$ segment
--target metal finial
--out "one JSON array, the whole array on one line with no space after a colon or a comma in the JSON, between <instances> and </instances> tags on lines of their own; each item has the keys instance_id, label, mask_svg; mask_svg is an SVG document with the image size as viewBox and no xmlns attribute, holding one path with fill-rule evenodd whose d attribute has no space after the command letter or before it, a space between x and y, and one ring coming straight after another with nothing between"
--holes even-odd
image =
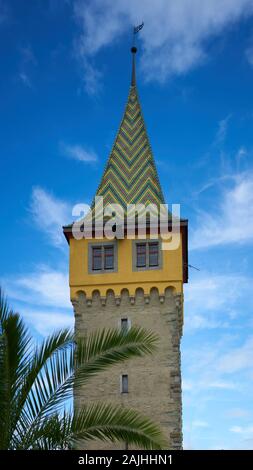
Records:
<instances>
[{"instance_id":1,"label":"metal finial","mask_svg":"<svg viewBox=\"0 0 253 470\"><path fill-rule=\"evenodd\" d=\"M134 45L131 49L132 55L132 71L131 86L136 86L136 78L135 61L135 54L137 53L137 49Z\"/></svg>"},{"instance_id":2,"label":"metal finial","mask_svg":"<svg viewBox=\"0 0 253 470\"><path fill-rule=\"evenodd\" d=\"M135 62L135 54L137 53L137 49L135 45L135 37L138 32L143 28L144 24L144 22L142 22L142 24L133 27L133 44L131 49L132 57L132 73L131 86L136 86L136 79Z\"/></svg>"}]
</instances>

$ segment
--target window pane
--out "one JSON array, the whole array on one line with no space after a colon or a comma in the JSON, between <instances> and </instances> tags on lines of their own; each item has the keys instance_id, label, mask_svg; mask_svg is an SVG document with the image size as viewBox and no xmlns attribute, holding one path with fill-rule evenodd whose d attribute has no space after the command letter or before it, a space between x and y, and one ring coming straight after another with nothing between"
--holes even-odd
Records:
<instances>
[{"instance_id":1,"label":"window pane","mask_svg":"<svg viewBox=\"0 0 253 470\"><path fill-rule=\"evenodd\" d=\"M137 267L145 267L146 265L146 244L142 243L143 244L138 244L136 245L137 257Z\"/></svg>"},{"instance_id":2,"label":"window pane","mask_svg":"<svg viewBox=\"0 0 253 470\"><path fill-rule=\"evenodd\" d=\"M112 246L104 246L104 269L113 269L114 267L114 247Z\"/></svg>"},{"instance_id":3,"label":"window pane","mask_svg":"<svg viewBox=\"0 0 253 470\"><path fill-rule=\"evenodd\" d=\"M121 330L127 332L128 330L128 319L121 319Z\"/></svg>"},{"instance_id":4,"label":"window pane","mask_svg":"<svg viewBox=\"0 0 253 470\"><path fill-rule=\"evenodd\" d=\"M122 375L122 393L128 393L128 375Z\"/></svg>"},{"instance_id":5,"label":"window pane","mask_svg":"<svg viewBox=\"0 0 253 470\"><path fill-rule=\"evenodd\" d=\"M99 247L93 247L92 252L92 269L95 270L101 270L102 268L102 248L101 246Z\"/></svg>"},{"instance_id":6,"label":"window pane","mask_svg":"<svg viewBox=\"0 0 253 470\"><path fill-rule=\"evenodd\" d=\"M151 242L153 243L149 243L149 266L158 266L159 262L159 247L158 242Z\"/></svg>"}]
</instances>

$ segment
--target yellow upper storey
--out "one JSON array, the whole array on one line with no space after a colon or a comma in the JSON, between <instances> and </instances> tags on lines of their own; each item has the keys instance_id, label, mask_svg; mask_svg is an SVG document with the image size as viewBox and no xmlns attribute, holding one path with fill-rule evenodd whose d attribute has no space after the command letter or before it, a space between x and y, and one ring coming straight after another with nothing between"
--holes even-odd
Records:
<instances>
[{"instance_id":1,"label":"yellow upper storey","mask_svg":"<svg viewBox=\"0 0 253 470\"><path fill-rule=\"evenodd\" d=\"M135 249L134 240L128 239L120 239L115 241L117 249L117 268L115 272L90 272L89 267L89 254L90 250L89 245L100 245L104 242L108 243L108 239L100 240L96 239L90 240L87 239L77 240L71 237L69 241L70 245L70 283L71 299L76 298L77 292L84 291L87 297L91 299L93 291L98 290L101 296L105 297L108 290L113 290L116 297L120 296L122 289L128 289L130 296L134 296L137 288L142 288L147 296L153 287L157 288L161 296L167 287L172 287L176 293L182 293L183 289L183 273L182 240L179 247L175 250L169 251L164 249L160 251L161 262L158 267L140 270L138 271L134 269L134 251Z\"/></svg>"},{"instance_id":2,"label":"yellow upper storey","mask_svg":"<svg viewBox=\"0 0 253 470\"><path fill-rule=\"evenodd\" d=\"M175 293L181 294L183 289L183 282L187 282L187 221L181 221L181 237L178 249L168 251L159 249L160 261L158 267L135 269L134 262L135 240L125 238L113 241L116 255L116 269L109 271L91 271L90 266L90 259L91 245L104 243L108 243L108 239L86 239L76 240L71 233L72 224L63 228L70 247L70 279L71 299L75 299L78 291L84 291L87 298L91 298L94 291L99 291L102 297L106 297L108 290L113 290L116 297L120 296L122 289L128 289L130 296L134 296L136 289L142 288L145 295L149 295L151 288L156 287L162 296L167 287L172 287ZM103 197L104 209L108 204L119 203L125 212L129 204L142 204L146 207L151 203L159 208L164 200L144 121L138 97L135 76L135 58L136 48L133 48L133 67L130 91L122 120L100 184L96 194Z\"/></svg>"}]
</instances>

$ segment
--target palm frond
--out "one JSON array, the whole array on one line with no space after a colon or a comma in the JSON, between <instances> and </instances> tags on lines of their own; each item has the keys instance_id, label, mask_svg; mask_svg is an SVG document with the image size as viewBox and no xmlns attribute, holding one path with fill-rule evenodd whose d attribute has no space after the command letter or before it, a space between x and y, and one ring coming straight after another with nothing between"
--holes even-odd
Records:
<instances>
[{"instance_id":1,"label":"palm frond","mask_svg":"<svg viewBox=\"0 0 253 470\"><path fill-rule=\"evenodd\" d=\"M109 367L115 364L134 357L139 357L146 353L151 353L155 348L157 340L157 336L147 330L139 328L132 328L126 333L115 330L102 330L78 341L77 346L68 348L54 354L44 365L43 369L38 373L33 385L27 398L26 403L30 411L36 422L51 411L59 409L63 402L72 396L73 384L76 387L81 386L92 376Z\"/></svg>"},{"instance_id":2,"label":"palm frond","mask_svg":"<svg viewBox=\"0 0 253 470\"><path fill-rule=\"evenodd\" d=\"M73 353L73 340L74 336L72 331L68 329L64 329L54 333L44 340L41 345L37 347L33 356L29 362L20 392L18 400L18 408L20 411L16 418L17 423L23 409L28 412L32 421L38 418L38 415L43 415L43 408L50 397L69 376L73 373L71 356ZM59 400L62 402L67 398L63 393ZM71 392L71 385L68 388L68 397Z\"/></svg>"},{"instance_id":3,"label":"palm frond","mask_svg":"<svg viewBox=\"0 0 253 470\"><path fill-rule=\"evenodd\" d=\"M10 312L10 310L5 296L0 286L0 334L2 334L3 330L3 325L5 320L8 316Z\"/></svg>"},{"instance_id":4,"label":"palm frond","mask_svg":"<svg viewBox=\"0 0 253 470\"><path fill-rule=\"evenodd\" d=\"M9 308L6 300L0 290L0 329L1 333L0 338L0 421L3 428L1 436L5 435L4 442L0 443L4 447L8 445L9 438L12 434L14 429L15 417L17 402L16 398L19 392L19 388L26 370L27 364L27 360L30 354L31 338L28 331L19 315L12 312Z\"/></svg>"},{"instance_id":5,"label":"palm frond","mask_svg":"<svg viewBox=\"0 0 253 470\"><path fill-rule=\"evenodd\" d=\"M64 413L62 417L57 414L51 416L44 419L40 426L29 431L26 437L22 442L22 449L29 449L30 447L42 450L59 449L69 449L74 448L76 444L83 441L98 440L105 442L120 442L135 446L142 449L158 450L167 448L166 441L158 426L135 410L109 404L96 403L88 406L83 407L80 411L73 413Z\"/></svg>"},{"instance_id":6,"label":"palm frond","mask_svg":"<svg viewBox=\"0 0 253 470\"><path fill-rule=\"evenodd\" d=\"M65 351L73 349L73 344L74 336L72 331L68 329L64 329L59 331L55 332L43 341L41 345L37 346L33 356L30 361L28 367L28 371L26 375L22 389L22 398L25 399L35 382L40 373L46 366L47 362L51 360L55 357L65 353Z\"/></svg>"},{"instance_id":7,"label":"palm frond","mask_svg":"<svg viewBox=\"0 0 253 470\"><path fill-rule=\"evenodd\" d=\"M149 418L145 417L135 410L109 404L96 403L88 406L83 407L80 411L75 413L73 417L71 428L72 437L70 438L75 442L82 440L88 441L96 439L113 442L119 441L133 445L143 449L154 449L158 450L166 447L166 441L158 425L154 424Z\"/></svg>"},{"instance_id":8,"label":"palm frond","mask_svg":"<svg viewBox=\"0 0 253 470\"><path fill-rule=\"evenodd\" d=\"M81 385L92 376L95 375L113 365L130 359L136 357L140 357L144 355L153 353L157 347L158 339L157 335L143 328L137 327L133 327L126 332L113 329L97 331L77 341L77 349L75 357L75 387Z\"/></svg>"},{"instance_id":9,"label":"palm frond","mask_svg":"<svg viewBox=\"0 0 253 470\"><path fill-rule=\"evenodd\" d=\"M0 449L63 449L70 448L79 440L99 439L114 442L120 440L147 449L158 449L165 444L158 427L135 411L109 405L99 404L88 406L75 413L67 413L64 406L66 399L72 398L73 386L80 387L91 377L117 363L152 353L156 348L158 337L151 332L141 328L133 328L126 332L113 329L96 332L75 341L73 332L65 329L53 334L34 349L32 339L20 315L11 311L0 289Z\"/></svg>"}]
</instances>

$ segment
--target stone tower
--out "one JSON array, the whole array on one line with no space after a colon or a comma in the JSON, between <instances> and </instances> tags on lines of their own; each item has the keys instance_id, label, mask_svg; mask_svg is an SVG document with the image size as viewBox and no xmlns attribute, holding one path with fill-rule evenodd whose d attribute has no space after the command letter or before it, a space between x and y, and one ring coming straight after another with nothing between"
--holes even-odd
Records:
<instances>
[{"instance_id":1,"label":"stone tower","mask_svg":"<svg viewBox=\"0 0 253 470\"><path fill-rule=\"evenodd\" d=\"M155 239L151 235L151 223L148 217L144 235L138 236L134 226L132 239L123 230L123 237L110 240L103 235L98 239L93 229L91 237L78 240L73 236L72 225L63 228L70 247L70 293L75 315L75 330L78 337L100 328L127 328L132 325L138 325L156 332L160 339L158 350L154 355L132 360L114 367L95 378L82 390L75 393L74 401L77 408L86 402L101 401L121 404L137 409L160 424L168 440L170 449L182 449L182 411L181 388L180 349L183 320L183 283L187 281L187 220L180 220L180 243L176 249L168 251L162 249L161 229ZM158 205L165 203L143 118L137 91L135 72L135 60L136 48L132 48L132 76L130 89L123 117L96 196L103 196L104 209L108 204L120 204L125 212L129 204ZM125 449L124 443L117 446L94 441L85 448L92 449Z\"/></svg>"}]
</instances>

